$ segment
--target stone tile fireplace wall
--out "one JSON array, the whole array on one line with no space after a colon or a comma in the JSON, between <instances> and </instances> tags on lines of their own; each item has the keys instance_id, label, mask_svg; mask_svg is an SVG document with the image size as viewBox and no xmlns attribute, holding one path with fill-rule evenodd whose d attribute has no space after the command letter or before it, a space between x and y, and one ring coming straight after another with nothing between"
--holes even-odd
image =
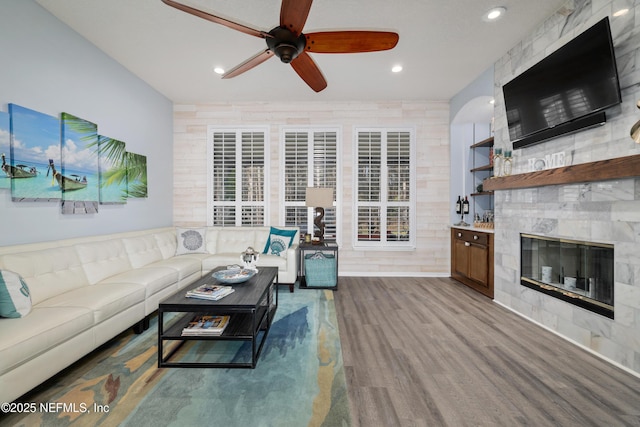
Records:
<instances>
[{"instance_id":1,"label":"stone tile fireplace wall","mask_svg":"<svg viewBox=\"0 0 640 427\"><path fill-rule=\"evenodd\" d=\"M548 186L525 189L495 191L495 301L640 376L640 177L609 181ZM607 123L603 126L545 142L515 151L514 173L529 172L528 160L564 151L567 165L640 154L640 144L636 144L629 138L629 129L640 117L640 112L635 105L640 98L640 0L631 1L633 6L628 14L617 18L611 16L619 1L572 0L537 28L495 64L495 147L510 148L501 86L605 16L610 18L624 103L607 111ZM524 233L614 244L615 317L610 319L520 285L520 233Z\"/></svg>"}]
</instances>

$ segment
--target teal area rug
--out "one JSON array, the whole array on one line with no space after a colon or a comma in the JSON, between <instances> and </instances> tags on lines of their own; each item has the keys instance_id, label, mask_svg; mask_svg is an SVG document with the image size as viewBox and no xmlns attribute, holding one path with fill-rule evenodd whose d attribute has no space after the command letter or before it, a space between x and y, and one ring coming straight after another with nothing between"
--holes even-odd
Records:
<instances>
[{"instance_id":1,"label":"teal area rug","mask_svg":"<svg viewBox=\"0 0 640 427\"><path fill-rule=\"evenodd\" d=\"M48 426L202 426L293 426L351 426L351 420L333 294L326 290L297 290L294 294L283 288L279 292L279 306L256 369L157 368L157 318L153 318L149 329L139 336L127 331L20 401L57 404L54 411L11 416L0 421L1 425ZM225 342L192 342L183 345L177 356L191 359L207 358L213 354L228 353L229 348L221 349ZM244 358L246 346L231 345L233 357Z\"/></svg>"}]
</instances>

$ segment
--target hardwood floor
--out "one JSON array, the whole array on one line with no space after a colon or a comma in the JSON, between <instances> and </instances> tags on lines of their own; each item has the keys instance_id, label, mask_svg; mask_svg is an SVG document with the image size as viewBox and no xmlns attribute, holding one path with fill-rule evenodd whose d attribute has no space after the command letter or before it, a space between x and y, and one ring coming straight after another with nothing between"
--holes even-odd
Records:
<instances>
[{"instance_id":1,"label":"hardwood floor","mask_svg":"<svg viewBox=\"0 0 640 427\"><path fill-rule=\"evenodd\" d=\"M610 364L494 303L488 298L448 278L368 278L340 277L339 291L334 293L354 427L397 426L640 426L640 379Z\"/></svg>"}]
</instances>

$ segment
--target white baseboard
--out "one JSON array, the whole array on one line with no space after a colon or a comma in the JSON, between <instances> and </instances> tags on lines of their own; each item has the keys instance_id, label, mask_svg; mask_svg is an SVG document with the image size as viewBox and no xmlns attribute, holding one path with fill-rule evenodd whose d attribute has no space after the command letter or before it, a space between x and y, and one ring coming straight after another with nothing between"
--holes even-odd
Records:
<instances>
[{"instance_id":1,"label":"white baseboard","mask_svg":"<svg viewBox=\"0 0 640 427\"><path fill-rule=\"evenodd\" d=\"M381 272L377 271L373 272L372 271L362 272L339 272L339 277L450 277L450 272L428 272L430 273L422 272Z\"/></svg>"}]
</instances>

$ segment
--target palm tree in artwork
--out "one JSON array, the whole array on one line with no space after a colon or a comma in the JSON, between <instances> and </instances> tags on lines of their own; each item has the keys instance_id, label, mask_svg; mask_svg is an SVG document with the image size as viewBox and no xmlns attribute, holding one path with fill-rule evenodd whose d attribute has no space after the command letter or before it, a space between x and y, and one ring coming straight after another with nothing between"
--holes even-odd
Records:
<instances>
[{"instance_id":1,"label":"palm tree in artwork","mask_svg":"<svg viewBox=\"0 0 640 427\"><path fill-rule=\"evenodd\" d=\"M97 141L97 125L93 123L83 119L77 117L67 113L63 113L61 114L64 126L68 127L80 135L81 135L80 139L83 141L88 142L87 146L90 146Z\"/></svg>"},{"instance_id":2,"label":"palm tree in artwork","mask_svg":"<svg viewBox=\"0 0 640 427\"><path fill-rule=\"evenodd\" d=\"M126 165L128 188L128 197L141 198L147 197L147 167L146 156L127 152L126 159Z\"/></svg>"},{"instance_id":3,"label":"palm tree in artwork","mask_svg":"<svg viewBox=\"0 0 640 427\"><path fill-rule=\"evenodd\" d=\"M122 141L107 137L100 136L95 143L89 145L94 148L98 156L105 159L105 163L108 163L112 166L106 171L101 171L100 185L104 188L113 185L120 185L127 182L127 157L126 144ZM120 200L126 200L128 196L126 189L120 196Z\"/></svg>"}]
</instances>

